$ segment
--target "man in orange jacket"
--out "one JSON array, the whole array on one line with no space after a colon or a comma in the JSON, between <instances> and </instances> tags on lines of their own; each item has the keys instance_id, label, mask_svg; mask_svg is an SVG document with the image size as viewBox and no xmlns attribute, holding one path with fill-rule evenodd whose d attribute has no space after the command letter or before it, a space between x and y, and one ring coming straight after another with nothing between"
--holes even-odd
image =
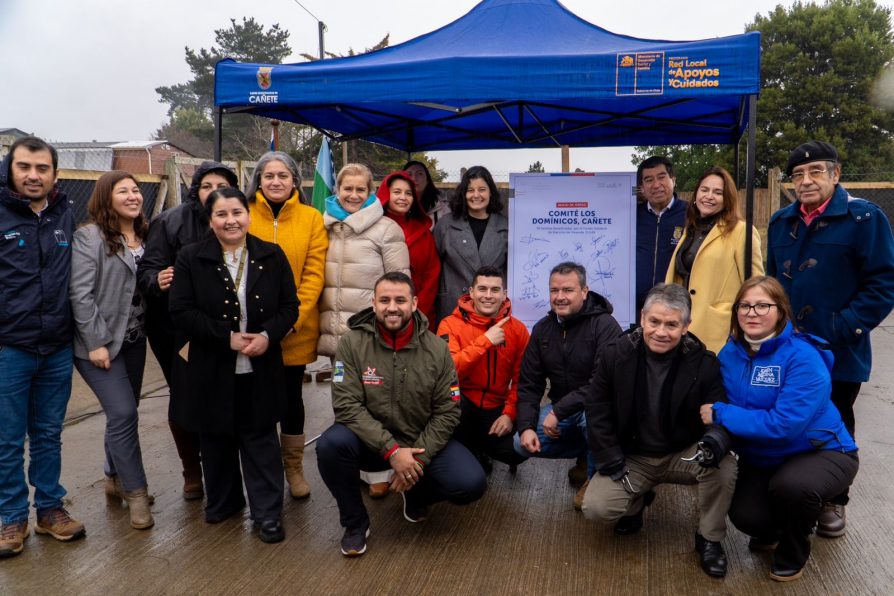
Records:
<instances>
[{"instance_id":1,"label":"man in orange jacket","mask_svg":"<svg viewBox=\"0 0 894 596\"><path fill-rule=\"evenodd\" d=\"M516 414L517 386L522 358L529 339L529 334L524 324L511 316L511 303L507 297L502 271L494 267L486 266L476 270L468 294L461 296L452 314L441 321L437 334L447 341L458 375L461 398L461 421L454 436L474 454L488 473L492 469L491 458L508 464L512 470L525 459L513 450L513 436Z\"/></svg>"}]
</instances>

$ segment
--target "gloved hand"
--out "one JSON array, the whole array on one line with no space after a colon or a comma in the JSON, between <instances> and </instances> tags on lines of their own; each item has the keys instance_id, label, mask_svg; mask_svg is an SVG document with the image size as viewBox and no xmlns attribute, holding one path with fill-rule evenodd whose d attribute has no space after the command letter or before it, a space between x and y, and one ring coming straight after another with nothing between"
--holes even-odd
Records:
<instances>
[{"instance_id":1,"label":"gloved hand","mask_svg":"<svg viewBox=\"0 0 894 596\"><path fill-rule=\"evenodd\" d=\"M717 468L725 455L724 451L715 438L709 435L705 435L699 442L697 448L701 453L703 457L695 457L698 464L704 468L713 467Z\"/></svg>"}]
</instances>

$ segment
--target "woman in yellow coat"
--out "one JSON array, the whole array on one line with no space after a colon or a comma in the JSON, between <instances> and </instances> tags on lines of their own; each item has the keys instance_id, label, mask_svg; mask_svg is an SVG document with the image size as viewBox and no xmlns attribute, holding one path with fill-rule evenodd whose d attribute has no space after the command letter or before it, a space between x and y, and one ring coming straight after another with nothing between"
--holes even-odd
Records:
<instances>
[{"instance_id":1,"label":"woman in yellow coat","mask_svg":"<svg viewBox=\"0 0 894 596\"><path fill-rule=\"evenodd\" d=\"M263 240L275 243L283 249L291 267L300 303L298 319L291 332L280 342L286 372L287 410L280 424L283 464L291 495L295 498L305 498L311 493L303 474L304 428L305 415L302 394L302 385L306 365L317 360L316 347L320 332L318 301L324 285L325 261L329 242L321 213L301 201L301 179L296 162L285 152L273 151L265 154L259 159L249 184L247 195L252 203L250 233Z\"/></svg>"},{"instance_id":2,"label":"woman in yellow coat","mask_svg":"<svg viewBox=\"0 0 894 596\"><path fill-rule=\"evenodd\" d=\"M701 176L696 185L695 195L688 208L684 234L672 257L665 282L679 284L688 289L692 300L691 324L689 330L705 344L709 350L716 353L726 344L733 302L741 285L750 275L744 272L746 223L738 215L738 193L732 177L723 167L712 167ZM759 232L753 228L752 268L751 275L762 275L764 271Z\"/></svg>"}]
</instances>

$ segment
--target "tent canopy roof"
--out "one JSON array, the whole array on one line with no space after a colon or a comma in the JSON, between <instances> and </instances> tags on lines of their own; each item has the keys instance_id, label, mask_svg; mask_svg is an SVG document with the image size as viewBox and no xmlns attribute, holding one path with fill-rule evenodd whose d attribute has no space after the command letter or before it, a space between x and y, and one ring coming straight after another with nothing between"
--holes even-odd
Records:
<instances>
[{"instance_id":1,"label":"tent canopy roof","mask_svg":"<svg viewBox=\"0 0 894 596\"><path fill-rule=\"evenodd\" d=\"M464 16L439 29L396 46L353 57L288 65L262 65L223 60L216 66L215 103L225 113L244 112L313 126L339 139L362 138L407 151L572 146L614 146L737 142L748 121L747 96L760 92L760 35L755 33L698 41L649 40L614 34L577 17L556 0L484 0Z\"/></svg>"}]
</instances>

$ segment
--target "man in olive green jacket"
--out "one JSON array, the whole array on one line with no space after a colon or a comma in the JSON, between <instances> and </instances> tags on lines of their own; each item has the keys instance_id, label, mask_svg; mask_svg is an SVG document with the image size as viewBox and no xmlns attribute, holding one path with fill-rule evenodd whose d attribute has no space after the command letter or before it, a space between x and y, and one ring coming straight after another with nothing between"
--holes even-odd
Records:
<instances>
[{"instance_id":1,"label":"man in olive green jacket","mask_svg":"<svg viewBox=\"0 0 894 596\"><path fill-rule=\"evenodd\" d=\"M428 505L445 500L460 505L476 501L484 493L486 482L484 471L471 453L451 436L460 419L459 392L456 372L446 342L428 331L428 322L418 310L413 282L402 272L384 274L375 284L372 307L353 315L348 322L350 331L341 338L336 353L332 379L332 399L336 423L324 432L317 445L318 465L322 478L338 503L341 524L345 529L340 551L346 556L358 556L366 552L366 539L369 535L369 518L363 503L359 485L360 468L370 471L393 470L390 489L404 498L404 518L413 523L425 520Z\"/></svg>"}]
</instances>

